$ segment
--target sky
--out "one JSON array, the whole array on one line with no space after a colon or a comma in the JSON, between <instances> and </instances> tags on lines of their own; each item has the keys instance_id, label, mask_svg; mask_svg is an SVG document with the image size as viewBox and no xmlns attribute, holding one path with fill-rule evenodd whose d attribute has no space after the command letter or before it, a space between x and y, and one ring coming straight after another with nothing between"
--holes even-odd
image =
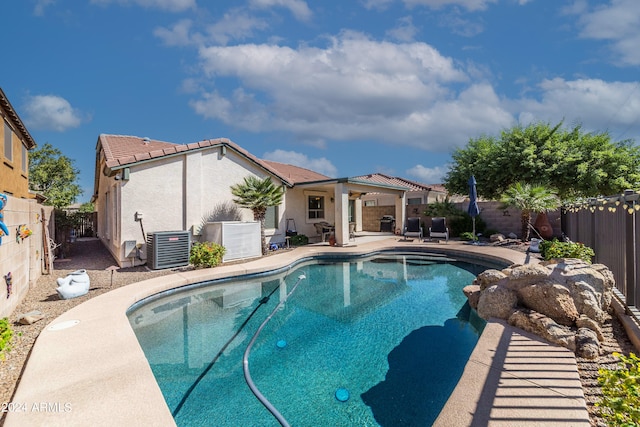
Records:
<instances>
[{"instance_id":1,"label":"sky","mask_svg":"<svg viewBox=\"0 0 640 427\"><path fill-rule=\"evenodd\" d=\"M636 0L591 1L507 0L215 0L22 0L3 3L3 65L0 69L0 85L39 146L50 143L73 161L83 193L78 202L89 202L93 193L96 142L100 134L131 135L182 144L213 138L227 137L260 158L302 166L332 177L351 177L378 172L427 184L440 183L451 163L453 151L482 136L498 136L502 130L535 122L581 126L587 132L608 132L613 141L640 140L640 3Z\"/></svg>"}]
</instances>

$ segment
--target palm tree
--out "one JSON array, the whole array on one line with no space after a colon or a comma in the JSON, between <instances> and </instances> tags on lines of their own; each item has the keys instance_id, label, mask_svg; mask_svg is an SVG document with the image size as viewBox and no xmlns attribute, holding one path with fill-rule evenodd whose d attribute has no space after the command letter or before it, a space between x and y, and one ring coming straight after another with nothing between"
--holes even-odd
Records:
<instances>
[{"instance_id":1,"label":"palm tree","mask_svg":"<svg viewBox=\"0 0 640 427\"><path fill-rule=\"evenodd\" d=\"M272 180L268 177L261 179L254 176L247 176L242 183L231 186L231 192L236 198L232 200L239 206L253 210L254 220L260 221L262 250L263 255L267 254L268 248L265 236L265 220L266 212L268 207L277 206L281 204L284 193L283 187L275 185Z\"/></svg>"},{"instance_id":2,"label":"palm tree","mask_svg":"<svg viewBox=\"0 0 640 427\"><path fill-rule=\"evenodd\" d=\"M509 186L502 196L501 201L505 206L509 206L521 210L522 235L522 241L529 241L530 229L531 213L547 212L558 208L560 202L558 197L554 191L542 185L535 185L518 182Z\"/></svg>"}]
</instances>

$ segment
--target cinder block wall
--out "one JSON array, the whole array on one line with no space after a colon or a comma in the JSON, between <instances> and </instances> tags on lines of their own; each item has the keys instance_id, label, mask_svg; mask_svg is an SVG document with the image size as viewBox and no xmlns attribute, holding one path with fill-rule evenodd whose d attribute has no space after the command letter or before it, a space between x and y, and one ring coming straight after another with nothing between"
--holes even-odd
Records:
<instances>
[{"instance_id":1,"label":"cinder block wall","mask_svg":"<svg viewBox=\"0 0 640 427\"><path fill-rule=\"evenodd\" d=\"M481 212L480 216L487 225L487 229L496 231L505 235L511 233L515 233L519 238L521 233L521 211L513 208L503 209L501 203L496 201L478 203ZM379 231L380 227L380 218L384 215L395 215L395 210L394 206L372 206L367 207L363 207L363 231ZM431 218L423 215L427 205L407 205L407 217L420 217L426 236L428 228L431 226ZM561 237L560 210L547 213L548 218L554 230L554 236ZM461 210L466 211L468 207L468 202L454 204ZM532 214L532 223L535 222L536 215Z\"/></svg>"},{"instance_id":2,"label":"cinder block wall","mask_svg":"<svg viewBox=\"0 0 640 427\"><path fill-rule=\"evenodd\" d=\"M2 212L4 216L3 221L11 234L2 237L0 245L0 317L8 317L25 297L30 287L34 285L43 272L44 261L43 252L43 223L42 208L45 209L45 219L47 226L51 223L53 208L40 206L33 200L24 199L8 196L8 201ZM32 232L31 236L21 239L17 237L17 230L20 225L26 225ZM9 294L6 278L11 272L12 282L11 291Z\"/></svg>"}]
</instances>

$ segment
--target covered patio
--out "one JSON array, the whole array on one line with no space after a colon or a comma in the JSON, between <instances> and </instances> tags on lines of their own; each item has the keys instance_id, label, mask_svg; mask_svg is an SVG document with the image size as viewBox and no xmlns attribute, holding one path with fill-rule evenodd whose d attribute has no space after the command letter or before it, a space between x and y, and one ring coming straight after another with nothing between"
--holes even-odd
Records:
<instances>
[{"instance_id":1,"label":"covered patio","mask_svg":"<svg viewBox=\"0 0 640 427\"><path fill-rule=\"evenodd\" d=\"M333 232L337 246L348 246L354 244L354 240L349 237L355 238L367 236L369 242L375 234L368 232L363 234L362 223L362 196L371 192L390 194L395 197L395 206L396 230L403 230L406 214L406 197L407 187L377 183L353 178L338 178L297 184L293 189L287 189L287 205L288 217L301 226L299 231L310 236L318 236L314 224L321 222L328 222L333 228ZM305 206L305 210L292 209L292 205L297 206ZM391 235L392 233L385 233L386 238Z\"/></svg>"}]
</instances>

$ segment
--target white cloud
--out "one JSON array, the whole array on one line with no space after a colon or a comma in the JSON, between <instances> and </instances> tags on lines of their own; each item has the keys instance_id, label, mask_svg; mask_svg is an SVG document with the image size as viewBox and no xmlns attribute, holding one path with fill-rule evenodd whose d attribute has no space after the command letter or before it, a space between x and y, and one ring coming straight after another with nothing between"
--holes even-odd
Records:
<instances>
[{"instance_id":1,"label":"white cloud","mask_svg":"<svg viewBox=\"0 0 640 427\"><path fill-rule=\"evenodd\" d=\"M174 12L179 12L196 8L196 0L91 0L91 4L96 4L105 5L113 3L118 3L122 5L127 5L134 4L142 7L158 9Z\"/></svg>"},{"instance_id":2,"label":"white cloud","mask_svg":"<svg viewBox=\"0 0 640 427\"><path fill-rule=\"evenodd\" d=\"M471 11L486 10L489 4L498 2L498 0L404 0L404 2L408 7L421 6L425 6L434 9L438 9L447 6L458 6Z\"/></svg>"},{"instance_id":3,"label":"white cloud","mask_svg":"<svg viewBox=\"0 0 640 427\"><path fill-rule=\"evenodd\" d=\"M581 14L579 24L581 28L580 36L584 38L609 41L616 58L613 59L623 65L640 65L640 50L636 47L640 46L640 3L636 0L612 0L608 5L597 5L590 12L584 2L577 2L571 9L564 9L568 13Z\"/></svg>"},{"instance_id":4,"label":"white cloud","mask_svg":"<svg viewBox=\"0 0 640 427\"><path fill-rule=\"evenodd\" d=\"M547 121L554 123L564 117L566 125L583 124L593 131L603 131L612 130L611 135L614 139L625 134L640 135L640 82L608 82L597 79L588 79L566 80L557 78L549 80L545 80L539 84L540 99L523 99L515 102L512 108L514 112L518 112L520 122L526 124L532 121Z\"/></svg>"},{"instance_id":5,"label":"white cloud","mask_svg":"<svg viewBox=\"0 0 640 427\"><path fill-rule=\"evenodd\" d=\"M301 167L323 174L330 177L337 177L337 168L327 159L323 157L314 159L310 159L307 155L297 152L278 149L274 151L265 153L263 156L264 159Z\"/></svg>"},{"instance_id":6,"label":"white cloud","mask_svg":"<svg viewBox=\"0 0 640 427\"><path fill-rule=\"evenodd\" d=\"M251 0L250 4L255 7L260 8L282 7L288 9L299 21L308 21L312 17L312 13L305 1L301 0Z\"/></svg>"},{"instance_id":7,"label":"white cloud","mask_svg":"<svg viewBox=\"0 0 640 427\"><path fill-rule=\"evenodd\" d=\"M417 27L413 26L412 16L407 16L398 20L397 26L387 31L387 34L397 40L405 42L413 41L418 31Z\"/></svg>"},{"instance_id":8,"label":"white cloud","mask_svg":"<svg viewBox=\"0 0 640 427\"><path fill-rule=\"evenodd\" d=\"M224 14L221 19L207 28L207 32L211 39L217 44L226 44L231 40L242 40L253 36L255 30L263 30L267 28L268 24L265 20L252 16L245 11L240 9L234 9Z\"/></svg>"},{"instance_id":9,"label":"white cloud","mask_svg":"<svg viewBox=\"0 0 640 427\"><path fill-rule=\"evenodd\" d=\"M184 19L177 22L169 28L159 27L153 30L153 34L164 42L165 45L170 46L185 46L195 43L190 33L192 26L192 21L188 19Z\"/></svg>"},{"instance_id":10,"label":"white cloud","mask_svg":"<svg viewBox=\"0 0 640 427\"><path fill-rule=\"evenodd\" d=\"M81 124L82 120L80 113L72 107L68 101L61 97L53 95L39 95L29 97L25 106L26 117L25 121L29 127L36 129L47 130L52 130L60 132L77 127Z\"/></svg>"},{"instance_id":11,"label":"white cloud","mask_svg":"<svg viewBox=\"0 0 640 427\"><path fill-rule=\"evenodd\" d=\"M426 167L420 164L419 164L407 170L406 172L409 176L414 177L417 181L428 184L435 184L442 183L445 175L449 169L449 165L442 166L430 167Z\"/></svg>"},{"instance_id":12,"label":"white cloud","mask_svg":"<svg viewBox=\"0 0 640 427\"><path fill-rule=\"evenodd\" d=\"M389 5L395 1L396 0L361 0L362 3L365 8L370 10L373 9L382 11L383 10L387 9Z\"/></svg>"},{"instance_id":13,"label":"white cloud","mask_svg":"<svg viewBox=\"0 0 640 427\"><path fill-rule=\"evenodd\" d=\"M199 114L253 132L283 131L293 133L298 140L338 140L367 139L444 150L443 145L466 143L468 133L478 129L489 130L509 124L514 119L500 107L500 101L490 86L479 84L468 85L458 92L450 87L468 83L468 75L449 58L444 57L429 45L419 42L397 44L375 41L357 33L345 33L331 39L325 48L303 46L296 49L281 46L249 44L225 47L217 46L200 49L202 71L211 79L231 77L238 79L240 88L228 94L218 92L204 93L191 104Z\"/></svg>"},{"instance_id":14,"label":"white cloud","mask_svg":"<svg viewBox=\"0 0 640 427\"><path fill-rule=\"evenodd\" d=\"M37 0L35 5L34 8L34 14L37 16L43 16L44 14L45 8L54 3L56 1L54 0Z\"/></svg>"}]
</instances>

